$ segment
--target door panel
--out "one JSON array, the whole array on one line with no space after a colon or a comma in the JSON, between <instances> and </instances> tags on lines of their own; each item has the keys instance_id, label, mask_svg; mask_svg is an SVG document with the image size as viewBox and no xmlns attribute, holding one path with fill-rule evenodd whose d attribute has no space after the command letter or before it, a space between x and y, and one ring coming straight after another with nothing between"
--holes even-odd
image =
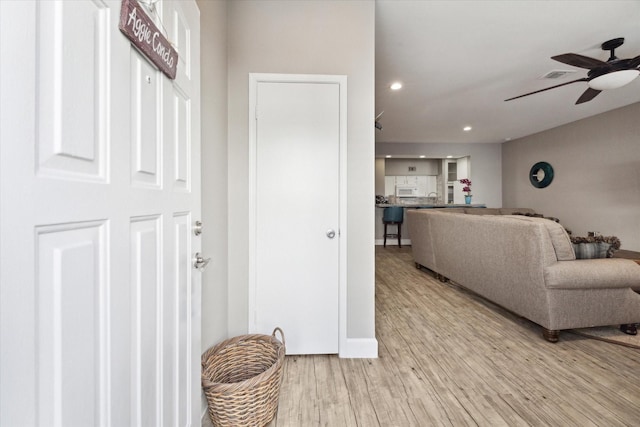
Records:
<instances>
[{"instance_id":1,"label":"door panel","mask_svg":"<svg viewBox=\"0 0 640 427\"><path fill-rule=\"evenodd\" d=\"M162 114L160 98L161 94L163 77L147 60L143 58L137 50L131 49L131 103L131 154L132 158L131 165L131 178L134 185L144 187L159 188L161 184L162 142L159 126L162 120Z\"/></svg>"},{"instance_id":2,"label":"door panel","mask_svg":"<svg viewBox=\"0 0 640 427\"><path fill-rule=\"evenodd\" d=\"M194 254L200 251L200 240L191 233L193 222L200 217L199 17L195 1L158 1L154 6L171 40L181 34L179 80L171 81L153 67L118 30L121 0L56 1L35 2L0 2L0 137L0 323L0 425L43 426L197 425L200 421L200 273L192 268Z\"/></svg>"},{"instance_id":3,"label":"door panel","mask_svg":"<svg viewBox=\"0 0 640 427\"><path fill-rule=\"evenodd\" d=\"M130 254L132 299L132 384L132 417L133 425L143 425L142 419L151 425L157 425L159 420L158 413L160 409L158 405L160 388L159 374L161 367L161 362L159 334L161 330L159 321L163 313L162 304L162 275L161 218L157 215L133 218L131 222L131 250Z\"/></svg>"},{"instance_id":4,"label":"door panel","mask_svg":"<svg viewBox=\"0 0 640 427\"><path fill-rule=\"evenodd\" d=\"M257 89L256 186L256 302L255 325L257 331L270 334L275 326L280 326L286 333L288 354L326 354L338 352L339 330L338 316L339 300L339 219L340 89L339 84L260 82ZM328 237L329 230L334 230L335 238Z\"/></svg>"},{"instance_id":5,"label":"door panel","mask_svg":"<svg viewBox=\"0 0 640 427\"><path fill-rule=\"evenodd\" d=\"M105 120L108 100L104 93L109 72L105 60L109 56L107 18L110 11L100 2L50 2L38 2L36 27L38 46L37 52L37 125L39 174L46 176L65 177L75 180L80 177L90 180L105 181L106 160L104 150L107 128ZM65 25L65 22L78 22L80 27ZM84 34L82 38L75 35Z\"/></svg>"},{"instance_id":6,"label":"door panel","mask_svg":"<svg viewBox=\"0 0 640 427\"><path fill-rule=\"evenodd\" d=\"M37 368L37 397L39 404L39 421L42 426L49 423L56 426L71 425L98 425L100 417L99 402L106 398L107 382L99 375L100 367L108 361L107 348L107 332L104 317L107 307L105 301L107 278L106 258L108 251L106 239L106 225L103 221L36 227L37 272L37 346L39 350Z\"/></svg>"},{"instance_id":7,"label":"door panel","mask_svg":"<svg viewBox=\"0 0 640 427\"><path fill-rule=\"evenodd\" d=\"M193 305L191 286L192 259L191 252L191 216L187 213L174 215L174 237L175 247L173 252L175 257L175 269L176 273L175 282L178 292L175 299L176 307L175 327L176 333L175 338L176 342L174 356L177 381L172 398L175 406L175 413L182 417L177 420L179 425L188 425L191 420L186 417L191 415L188 410L191 403L190 391L193 381L190 371L193 367L192 350L190 346L190 338L193 326L191 319Z\"/></svg>"},{"instance_id":8,"label":"door panel","mask_svg":"<svg viewBox=\"0 0 640 427\"><path fill-rule=\"evenodd\" d=\"M174 116L172 117L173 123L173 135L169 136L173 144L174 159L175 157L173 183L174 189L187 191L190 189L189 174L190 176L191 159L190 144L189 144L191 116L190 112L191 108L191 103L187 96L177 87L174 87L173 94L173 102Z\"/></svg>"}]
</instances>

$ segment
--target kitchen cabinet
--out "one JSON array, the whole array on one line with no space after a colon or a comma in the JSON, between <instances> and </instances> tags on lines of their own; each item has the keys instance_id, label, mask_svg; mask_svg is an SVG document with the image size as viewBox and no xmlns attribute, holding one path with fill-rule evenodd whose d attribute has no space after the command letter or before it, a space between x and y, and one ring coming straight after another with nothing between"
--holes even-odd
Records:
<instances>
[{"instance_id":1,"label":"kitchen cabinet","mask_svg":"<svg viewBox=\"0 0 640 427\"><path fill-rule=\"evenodd\" d=\"M419 197L427 197L431 193L438 193L437 184L437 176L420 176L418 180L418 191Z\"/></svg>"},{"instance_id":2,"label":"kitchen cabinet","mask_svg":"<svg viewBox=\"0 0 640 427\"><path fill-rule=\"evenodd\" d=\"M396 195L395 194L395 176L385 176L385 189L384 196Z\"/></svg>"},{"instance_id":3,"label":"kitchen cabinet","mask_svg":"<svg viewBox=\"0 0 640 427\"><path fill-rule=\"evenodd\" d=\"M458 180L457 175L457 162L447 162L447 181L449 182L453 182Z\"/></svg>"},{"instance_id":4,"label":"kitchen cabinet","mask_svg":"<svg viewBox=\"0 0 640 427\"><path fill-rule=\"evenodd\" d=\"M385 196L394 195L395 193L396 185L411 186L417 187L418 191L417 197L426 197L430 193L438 193L437 188L437 176L385 176Z\"/></svg>"},{"instance_id":5,"label":"kitchen cabinet","mask_svg":"<svg viewBox=\"0 0 640 427\"><path fill-rule=\"evenodd\" d=\"M418 180L419 176L395 176L395 184L398 185L413 185L417 186L418 184Z\"/></svg>"}]
</instances>

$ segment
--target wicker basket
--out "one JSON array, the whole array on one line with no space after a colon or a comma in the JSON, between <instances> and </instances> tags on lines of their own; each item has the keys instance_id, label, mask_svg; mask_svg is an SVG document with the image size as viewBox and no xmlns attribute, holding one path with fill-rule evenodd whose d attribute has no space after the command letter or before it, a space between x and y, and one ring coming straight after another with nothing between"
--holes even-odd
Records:
<instances>
[{"instance_id":1,"label":"wicker basket","mask_svg":"<svg viewBox=\"0 0 640 427\"><path fill-rule=\"evenodd\" d=\"M281 328L275 328L271 336L256 334L238 336L224 341L207 350L202 357L202 386L208 402L208 412L214 426L266 426L275 416L277 411L280 386L282 381L285 352L285 339ZM277 330L280 334L281 342L275 337Z\"/></svg>"}]
</instances>

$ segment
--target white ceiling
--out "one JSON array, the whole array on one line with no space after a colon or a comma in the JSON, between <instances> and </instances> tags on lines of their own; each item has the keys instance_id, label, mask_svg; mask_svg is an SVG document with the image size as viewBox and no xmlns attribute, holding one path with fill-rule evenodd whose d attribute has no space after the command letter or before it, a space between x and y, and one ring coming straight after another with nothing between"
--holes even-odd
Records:
<instances>
[{"instance_id":1,"label":"white ceiling","mask_svg":"<svg viewBox=\"0 0 640 427\"><path fill-rule=\"evenodd\" d=\"M521 137L640 101L640 78L621 88L602 92L589 103L573 105L587 87L586 82L580 82L508 102L504 99L587 76L587 71L552 60L551 56L566 53L577 53L607 61L608 53L600 49L601 42L619 37L625 37L625 44L615 51L618 58L630 58L640 55L640 1L557 1L553 0L443 1L376 0L376 115L384 111L379 121L383 127L382 131L376 130L376 142L493 143ZM574 70L578 72L553 80L540 80L539 77L552 70ZM390 91L389 84L400 80L404 86L400 91ZM461 130L466 124L474 127L469 133Z\"/></svg>"}]
</instances>

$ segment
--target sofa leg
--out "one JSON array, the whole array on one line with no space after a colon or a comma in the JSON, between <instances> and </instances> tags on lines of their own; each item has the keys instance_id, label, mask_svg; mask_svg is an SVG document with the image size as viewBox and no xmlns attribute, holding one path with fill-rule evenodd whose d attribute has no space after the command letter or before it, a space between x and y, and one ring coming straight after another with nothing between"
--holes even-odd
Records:
<instances>
[{"instance_id":1,"label":"sofa leg","mask_svg":"<svg viewBox=\"0 0 640 427\"><path fill-rule=\"evenodd\" d=\"M560 331L558 330L551 330L544 328L542 328L542 334L545 339L550 342L554 343L558 342L559 338L559 335Z\"/></svg>"}]
</instances>

